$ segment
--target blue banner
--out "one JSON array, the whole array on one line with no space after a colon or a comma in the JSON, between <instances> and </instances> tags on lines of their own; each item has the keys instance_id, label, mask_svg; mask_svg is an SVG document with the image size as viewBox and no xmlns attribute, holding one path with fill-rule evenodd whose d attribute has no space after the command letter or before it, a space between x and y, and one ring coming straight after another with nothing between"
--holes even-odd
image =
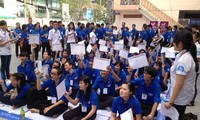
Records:
<instances>
[{"instance_id":1,"label":"blue banner","mask_svg":"<svg viewBox=\"0 0 200 120\"><path fill-rule=\"evenodd\" d=\"M18 115L11 113L5 112L7 111L0 110L0 119L3 118L3 119L12 120L21 120L21 116L19 115ZM26 118L24 119L26 120L30 120L32 119Z\"/></svg>"}]
</instances>

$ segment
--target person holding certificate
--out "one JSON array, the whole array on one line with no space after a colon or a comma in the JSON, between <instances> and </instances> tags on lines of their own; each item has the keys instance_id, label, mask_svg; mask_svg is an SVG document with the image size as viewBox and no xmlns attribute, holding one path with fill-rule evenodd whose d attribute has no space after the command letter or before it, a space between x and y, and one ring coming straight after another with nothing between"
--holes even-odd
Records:
<instances>
[{"instance_id":1,"label":"person holding certificate","mask_svg":"<svg viewBox=\"0 0 200 120\"><path fill-rule=\"evenodd\" d=\"M29 45L29 35L28 28L26 24L23 24L22 27L22 31L21 38L20 42L21 52L24 52L28 54L28 57L31 53L31 45Z\"/></svg>"},{"instance_id":2,"label":"person holding certificate","mask_svg":"<svg viewBox=\"0 0 200 120\"><path fill-rule=\"evenodd\" d=\"M46 81L41 84L41 78L40 80L41 75L39 71L36 71L37 79L37 90L32 90L30 93L29 103L28 108L29 108L31 112L38 113L41 115L49 116L53 117L54 115L61 114L68 109L68 101L64 96L64 95L60 98L58 98L57 90L56 87L64 80L60 77L62 76L62 72L61 68L55 67L53 68L52 69L50 74L51 76L51 78L50 78ZM48 88L50 93L51 99L52 100L47 100L46 97L46 88ZM70 89L66 86L65 86L67 91Z\"/></svg>"},{"instance_id":3,"label":"person holding certificate","mask_svg":"<svg viewBox=\"0 0 200 120\"><path fill-rule=\"evenodd\" d=\"M199 68L196 53L195 45L193 42L192 33L189 31L185 29L178 31L174 38L173 44L174 46L174 50L179 52L175 59L174 63L171 68L170 70L171 78L171 90L169 102L167 102L165 103L165 107L168 109L172 107L172 106L175 107L179 114L179 120L183 120L187 104L189 104L192 100L194 96L194 87L197 73Z\"/></svg>"},{"instance_id":4,"label":"person holding certificate","mask_svg":"<svg viewBox=\"0 0 200 120\"><path fill-rule=\"evenodd\" d=\"M112 105L112 109L111 116L110 120L114 120L118 119L117 120L121 118L121 120L124 120L122 116L120 118L120 115L129 110L130 108L132 112L132 114L128 116L126 117L132 117L136 118L133 120L141 120L142 109L141 108L140 103L136 97L132 95L135 93L135 86L132 86L134 85L128 82L127 83L123 83L120 89L120 96L119 96L115 98L114 99ZM119 117L116 117L117 113L119 113Z\"/></svg>"},{"instance_id":5,"label":"person holding certificate","mask_svg":"<svg viewBox=\"0 0 200 120\"><path fill-rule=\"evenodd\" d=\"M96 92L92 89L91 84L90 78L87 76L81 76L79 80L79 89L76 95L76 97L77 98L73 99L69 96L71 94L68 92L65 93L65 97L66 97L68 101L74 105L77 105L80 101L80 105L72 110L69 111L63 114L63 119L66 120L73 120L75 117L78 120L95 120L96 116L96 114L98 107L98 96Z\"/></svg>"}]
</instances>

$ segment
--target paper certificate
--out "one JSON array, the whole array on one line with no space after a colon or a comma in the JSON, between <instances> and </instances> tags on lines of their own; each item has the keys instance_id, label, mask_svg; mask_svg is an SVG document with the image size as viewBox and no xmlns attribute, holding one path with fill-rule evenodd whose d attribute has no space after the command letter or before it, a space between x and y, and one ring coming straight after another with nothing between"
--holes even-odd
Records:
<instances>
[{"instance_id":1,"label":"paper certificate","mask_svg":"<svg viewBox=\"0 0 200 120\"><path fill-rule=\"evenodd\" d=\"M62 47L61 44L52 44L52 51L62 51Z\"/></svg>"},{"instance_id":2,"label":"paper certificate","mask_svg":"<svg viewBox=\"0 0 200 120\"><path fill-rule=\"evenodd\" d=\"M160 112L164 115L169 117L173 120L178 120L179 116L179 114L177 110L172 106L170 109L166 109L163 101L161 104L161 110L160 108L161 111Z\"/></svg>"},{"instance_id":3,"label":"paper certificate","mask_svg":"<svg viewBox=\"0 0 200 120\"><path fill-rule=\"evenodd\" d=\"M130 109L126 111L120 115L121 120L133 120L133 113L131 107Z\"/></svg>"},{"instance_id":4,"label":"paper certificate","mask_svg":"<svg viewBox=\"0 0 200 120\"><path fill-rule=\"evenodd\" d=\"M139 48L137 47L130 47L130 53L139 53Z\"/></svg>"},{"instance_id":5,"label":"paper certificate","mask_svg":"<svg viewBox=\"0 0 200 120\"><path fill-rule=\"evenodd\" d=\"M39 44L39 34L29 34L29 44Z\"/></svg>"},{"instance_id":6,"label":"paper certificate","mask_svg":"<svg viewBox=\"0 0 200 120\"><path fill-rule=\"evenodd\" d=\"M66 91L65 80L63 80L56 88L58 100L63 96Z\"/></svg>"},{"instance_id":7,"label":"paper certificate","mask_svg":"<svg viewBox=\"0 0 200 120\"><path fill-rule=\"evenodd\" d=\"M71 54L72 55L79 55L82 54L80 53L85 54L85 45L83 44L70 44Z\"/></svg>"},{"instance_id":8,"label":"paper certificate","mask_svg":"<svg viewBox=\"0 0 200 120\"><path fill-rule=\"evenodd\" d=\"M142 54L128 58L129 64L132 68L132 69L136 69L148 66L148 63L147 58L145 53L142 53Z\"/></svg>"},{"instance_id":9,"label":"paper certificate","mask_svg":"<svg viewBox=\"0 0 200 120\"><path fill-rule=\"evenodd\" d=\"M99 41L100 46L101 45L105 45L106 43L106 41L101 39Z\"/></svg>"},{"instance_id":10,"label":"paper certificate","mask_svg":"<svg viewBox=\"0 0 200 120\"><path fill-rule=\"evenodd\" d=\"M146 49L145 45L139 44L138 46L139 50L143 49L146 50Z\"/></svg>"},{"instance_id":11,"label":"paper certificate","mask_svg":"<svg viewBox=\"0 0 200 120\"><path fill-rule=\"evenodd\" d=\"M119 50L123 49L124 46L121 44L115 44L114 47L115 50Z\"/></svg>"},{"instance_id":12,"label":"paper certificate","mask_svg":"<svg viewBox=\"0 0 200 120\"><path fill-rule=\"evenodd\" d=\"M100 44L100 48L99 51L105 52L109 51L108 50L107 46L101 45Z\"/></svg>"},{"instance_id":13,"label":"paper certificate","mask_svg":"<svg viewBox=\"0 0 200 120\"><path fill-rule=\"evenodd\" d=\"M121 57L127 59L128 57L128 51L124 50L120 50L119 55Z\"/></svg>"},{"instance_id":14,"label":"paper certificate","mask_svg":"<svg viewBox=\"0 0 200 120\"><path fill-rule=\"evenodd\" d=\"M110 65L110 59L100 58L94 57L93 68L95 69L107 71L106 67L109 65Z\"/></svg>"},{"instance_id":15,"label":"paper certificate","mask_svg":"<svg viewBox=\"0 0 200 120\"><path fill-rule=\"evenodd\" d=\"M115 44L119 44L124 45L124 40L118 40L120 41L115 41Z\"/></svg>"}]
</instances>

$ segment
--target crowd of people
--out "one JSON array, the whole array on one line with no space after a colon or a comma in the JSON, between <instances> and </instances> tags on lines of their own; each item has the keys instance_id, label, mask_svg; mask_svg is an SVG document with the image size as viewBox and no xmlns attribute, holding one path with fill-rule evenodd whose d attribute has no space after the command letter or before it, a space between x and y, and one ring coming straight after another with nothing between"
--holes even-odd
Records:
<instances>
[{"instance_id":1,"label":"crowd of people","mask_svg":"<svg viewBox=\"0 0 200 120\"><path fill-rule=\"evenodd\" d=\"M137 31L135 23L130 30L123 21L121 29L115 26L111 26L108 22L104 27L104 24L87 23L86 25L78 22L77 28L72 21L66 26L60 21L50 21L49 26L45 25L41 27L40 23L32 24L32 18L28 18L29 23L21 26L20 23L16 23L16 27L12 32L8 30L6 21L0 20L0 46L1 66L0 89L0 102L11 105L14 109L27 104L28 109L32 112L38 113L42 115L53 117L63 113L63 119L68 120L95 120L98 109L111 110L110 120L120 119L120 116L125 112L131 109L134 119L139 120L153 120L157 115L157 108L161 100L160 94L170 89L170 97L164 106L169 110L172 106L176 108L179 114L179 120L183 120L184 113L188 105L194 105L197 92L198 62L199 53L198 52L200 35L198 25L194 25L182 28L168 26L160 27L156 30L153 29L151 24L143 24L142 31ZM145 48L140 48L138 52L128 54L128 57L138 56L145 53L148 61L148 66L136 69L133 69L126 58L119 56L119 50L114 49L117 41L123 41L123 50L130 52L130 47L136 47L143 44ZM79 43L84 41L85 48L91 45L92 49L84 54L72 55L70 45ZM11 53L11 44L15 44L16 57L20 59L21 63L16 67L17 71L10 76L10 68L11 56L14 57ZM93 69L94 57L110 59L110 65L106 66L106 70ZM176 52L176 58L167 58L165 54L161 52L163 47L173 47ZM62 97L58 98L56 86L65 81L66 92ZM29 44L30 34L35 34L39 35L39 44ZM99 42L104 40L107 47L107 52L101 51ZM68 106L69 102L74 105L79 105L75 108ZM41 65L39 63L39 53L42 53ZM53 48L59 47L63 49L59 51ZM51 96L51 100L47 100L47 96ZM42 71L38 68L42 65ZM7 84L10 79L11 83Z\"/></svg>"}]
</instances>

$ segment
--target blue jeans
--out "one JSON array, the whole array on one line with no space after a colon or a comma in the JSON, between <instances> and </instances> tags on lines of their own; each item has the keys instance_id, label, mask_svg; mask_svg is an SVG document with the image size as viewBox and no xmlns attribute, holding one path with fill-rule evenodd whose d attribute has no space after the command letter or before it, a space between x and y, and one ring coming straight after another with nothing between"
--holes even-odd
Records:
<instances>
[{"instance_id":1,"label":"blue jeans","mask_svg":"<svg viewBox=\"0 0 200 120\"><path fill-rule=\"evenodd\" d=\"M1 55L1 72L6 79L10 79L10 65L11 59L11 55Z\"/></svg>"}]
</instances>

